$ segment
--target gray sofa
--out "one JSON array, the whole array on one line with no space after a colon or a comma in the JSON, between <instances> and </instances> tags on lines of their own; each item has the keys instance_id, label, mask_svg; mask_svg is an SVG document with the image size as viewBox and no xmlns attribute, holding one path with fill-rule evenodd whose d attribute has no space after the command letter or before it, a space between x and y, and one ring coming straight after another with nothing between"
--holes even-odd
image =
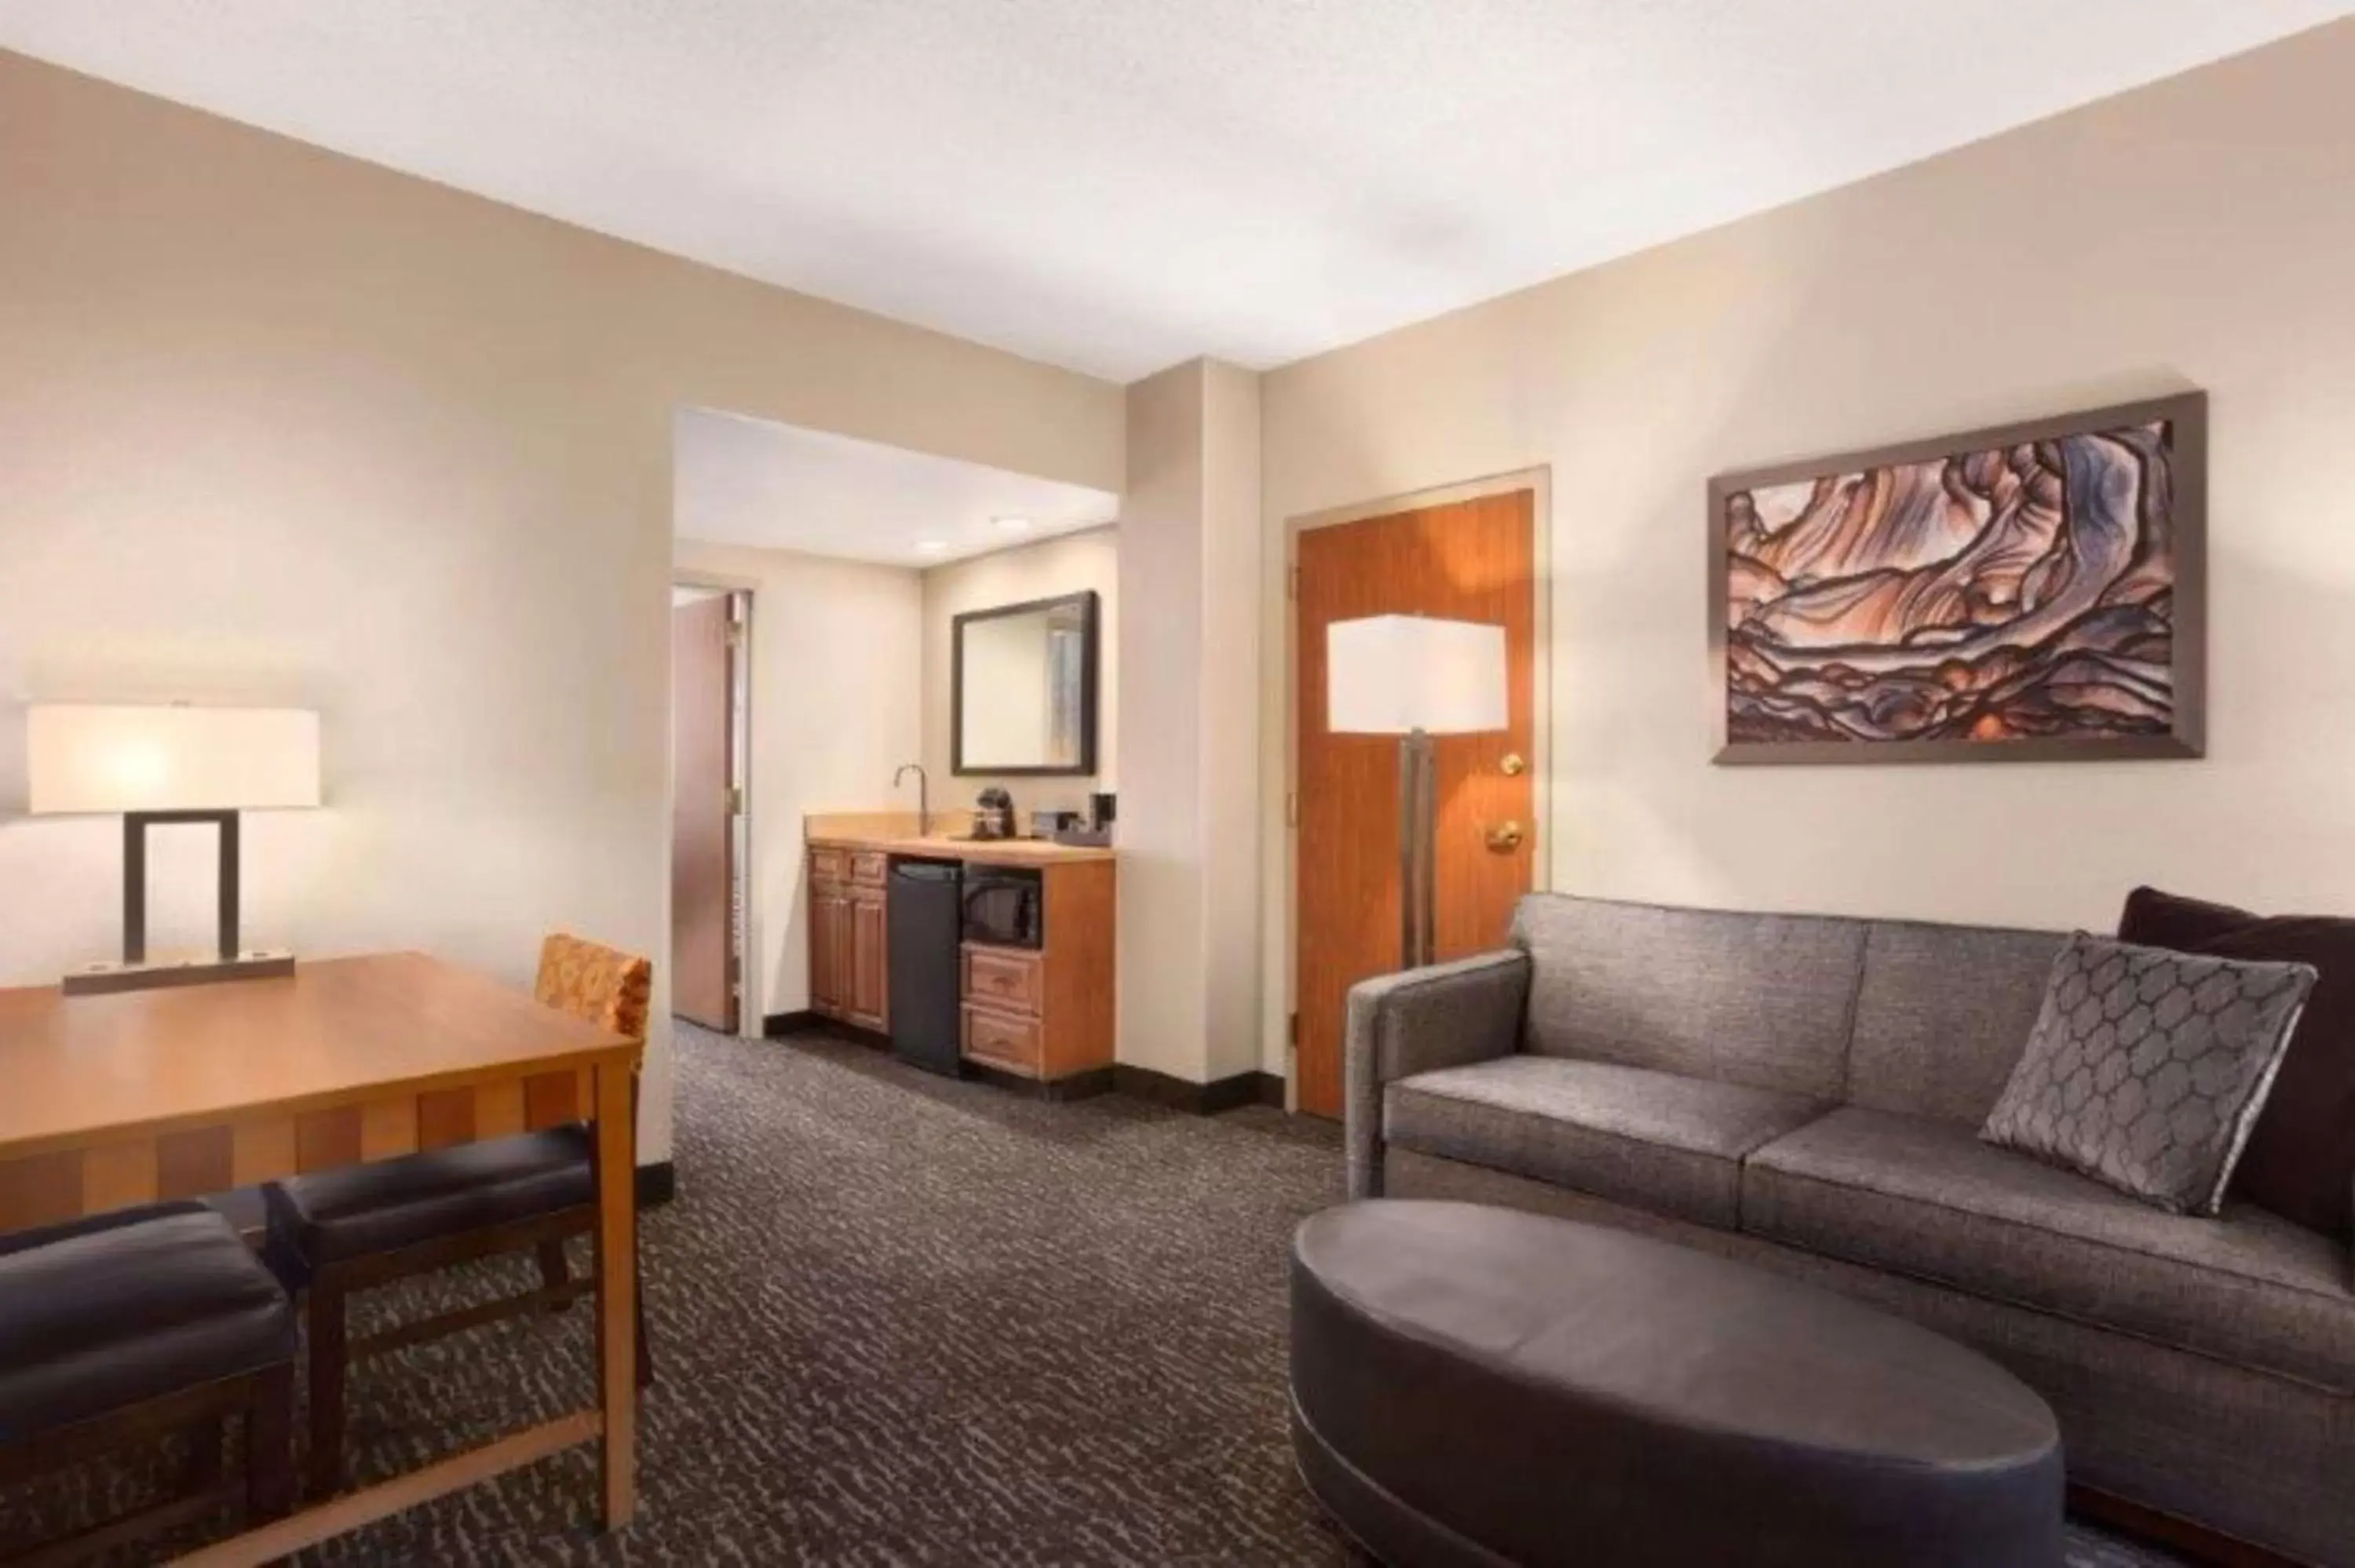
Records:
<instances>
[{"instance_id":1,"label":"gray sofa","mask_svg":"<svg viewBox=\"0 0 2355 1568\"><path fill-rule=\"evenodd\" d=\"M1536 894L1519 906L1508 950L1366 982L1350 995L1346 1074L1349 1194L1470 1198L1619 1224L1748 1259L1862 1297L1984 1351L2041 1392L2060 1417L2073 1482L2330 1568L2355 1568L2355 1300L2348 1245L2241 1204L2211 1220L2171 1216L2085 1180L1978 1142L1976 1134L2025 1046L2061 936L2020 930L1680 909Z\"/></svg>"}]
</instances>

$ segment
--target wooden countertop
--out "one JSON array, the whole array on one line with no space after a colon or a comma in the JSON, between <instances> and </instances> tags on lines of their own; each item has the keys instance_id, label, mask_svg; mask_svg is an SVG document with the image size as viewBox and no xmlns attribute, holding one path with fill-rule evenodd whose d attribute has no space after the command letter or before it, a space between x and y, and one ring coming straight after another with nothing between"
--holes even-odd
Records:
<instances>
[{"instance_id":1,"label":"wooden countertop","mask_svg":"<svg viewBox=\"0 0 2355 1568\"><path fill-rule=\"evenodd\" d=\"M808 845L917 857L957 860L972 863L1028 866L1114 860L1116 852L1111 847L1065 845L1040 840L979 841L943 834L881 834L814 829L805 835Z\"/></svg>"}]
</instances>

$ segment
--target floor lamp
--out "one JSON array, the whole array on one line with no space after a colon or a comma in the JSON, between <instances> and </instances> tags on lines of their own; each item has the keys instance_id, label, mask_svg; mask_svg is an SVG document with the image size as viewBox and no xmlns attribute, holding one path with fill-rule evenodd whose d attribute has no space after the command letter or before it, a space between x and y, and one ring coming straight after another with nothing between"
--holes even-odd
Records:
<instances>
[{"instance_id":1,"label":"floor lamp","mask_svg":"<svg viewBox=\"0 0 2355 1568\"><path fill-rule=\"evenodd\" d=\"M245 810L316 807L320 799L318 715L307 710L37 704L27 713L30 814L120 814L124 823L123 956L120 962L93 965L63 978L67 994L114 991L221 980L281 977L293 972L291 953L243 949L240 929L240 812ZM147 832L153 825L212 824L218 832L218 934L213 951L197 959L156 962L146 950Z\"/></svg>"},{"instance_id":2,"label":"floor lamp","mask_svg":"<svg viewBox=\"0 0 2355 1568\"><path fill-rule=\"evenodd\" d=\"M1505 632L1499 625L1398 615L1332 622L1327 629L1327 727L1331 733L1400 736L1400 863L1401 920L1401 968L1412 969L1435 962L1435 790L1433 736L1500 731L1508 727Z\"/></svg>"}]
</instances>

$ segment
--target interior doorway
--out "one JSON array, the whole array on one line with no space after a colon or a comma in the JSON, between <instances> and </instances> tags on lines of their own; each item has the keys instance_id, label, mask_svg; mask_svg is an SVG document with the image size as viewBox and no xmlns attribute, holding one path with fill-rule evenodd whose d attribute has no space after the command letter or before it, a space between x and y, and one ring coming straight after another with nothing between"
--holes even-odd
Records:
<instances>
[{"instance_id":1,"label":"interior doorway","mask_svg":"<svg viewBox=\"0 0 2355 1568\"><path fill-rule=\"evenodd\" d=\"M1506 628L1508 728L1503 733L1435 737L1436 948L1441 961L1497 947L1505 938L1515 902L1540 882L1545 683L1541 526L1544 475L1518 475L1295 523L1291 541L1293 611L1293 895L1294 1097L1296 1109L1330 1118L1341 1115L1347 992L1357 982L1399 968L1401 915L1399 741L1392 737L1327 733L1326 628L1335 621L1398 612L1492 623Z\"/></svg>"},{"instance_id":2,"label":"interior doorway","mask_svg":"<svg viewBox=\"0 0 2355 1568\"><path fill-rule=\"evenodd\" d=\"M749 745L748 659L751 596L744 591L680 584L672 590L672 821L671 1006L676 1016L715 1031L737 1034L744 1029L749 929L746 876L749 862L746 804Z\"/></svg>"}]
</instances>

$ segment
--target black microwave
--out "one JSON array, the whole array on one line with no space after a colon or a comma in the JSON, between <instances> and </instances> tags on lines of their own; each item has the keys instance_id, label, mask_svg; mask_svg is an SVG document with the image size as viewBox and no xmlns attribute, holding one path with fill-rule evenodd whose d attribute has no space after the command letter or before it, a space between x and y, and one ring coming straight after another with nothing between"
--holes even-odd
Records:
<instances>
[{"instance_id":1,"label":"black microwave","mask_svg":"<svg viewBox=\"0 0 2355 1568\"><path fill-rule=\"evenodd\" d=\"M966 942L1038 949L1043 942L1043 897L1040 874L1035 870L968 864L964 873L962 934Z\"/></svg>"}]
</instances>

